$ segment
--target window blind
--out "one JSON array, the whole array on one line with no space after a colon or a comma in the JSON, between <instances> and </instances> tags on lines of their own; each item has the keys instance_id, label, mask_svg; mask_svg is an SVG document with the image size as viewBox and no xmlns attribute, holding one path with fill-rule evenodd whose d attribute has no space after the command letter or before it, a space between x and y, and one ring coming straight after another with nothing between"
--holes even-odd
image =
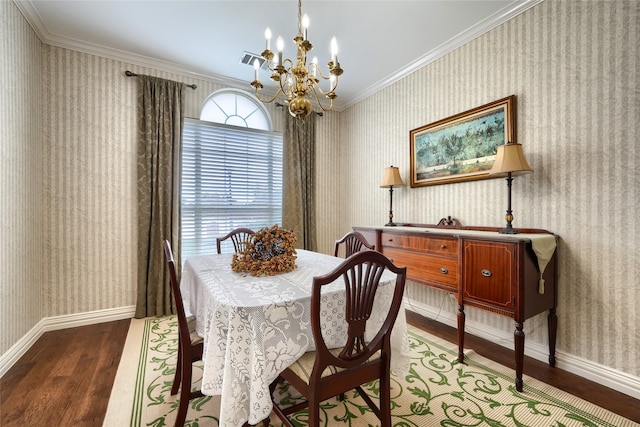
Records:
<instances>
[{"instance_id":1,"label":"window blind","mask_svg":"<svg viewBox=\"0 0 640 427\"><path fill-rule=\"evenodd\" d=\"M197 255L216 252L216 238L224 236L234 228L247 227L257 230L263 227L282 223L282 166L283 150L282 133L219 124L192 119L185 119L182 150L181 207L182 260ZM232 243L227 241L223 251L233 251Z\"/></svg>"}]
</instances>

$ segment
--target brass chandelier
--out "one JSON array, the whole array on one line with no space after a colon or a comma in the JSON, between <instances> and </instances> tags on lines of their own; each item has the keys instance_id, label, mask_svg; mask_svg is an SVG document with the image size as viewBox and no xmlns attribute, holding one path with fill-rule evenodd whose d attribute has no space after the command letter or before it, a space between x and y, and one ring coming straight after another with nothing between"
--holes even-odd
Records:
<instances>
[{"instance_id":1,"label":"brass chandelier","mask_svg":"<svg viewBox=\"0 0 640 427\"><path fill-rule=\"evenodd\" d=\"M255 90L255 95L261 102L268 103L273 102L280 94L284 95L290 114L298 118L304 118L312 112L312 107L310 99L314 99L319 107L324 111L330 111L333 107L333 100L337 97L335 90L338 84L338 78L343 72L337 59L337 43L334 36L331 41L331 59L328 63L328 75L323 74L315 57L307 65L307 55L314 47L307 38L309 19L307 15L302 16L301 0L298 0L298 35L293 39L297 47L296 62L288 58L283 59L284 40L278 36L277 45L277 57L270 49L271 31L268 27L265 32L266 48L261 55L266 62L268 68L272 73L270 78L275 82L277 91L271 99L262 99L259 93L263 86L259 78L260 63L258 59L254 60L255 80L250 84ZM329 90L325 92L320 86L320 80L329 80ZM328 105L323 104L321 97L328 98Z\"/></svg>"}]
</instances>

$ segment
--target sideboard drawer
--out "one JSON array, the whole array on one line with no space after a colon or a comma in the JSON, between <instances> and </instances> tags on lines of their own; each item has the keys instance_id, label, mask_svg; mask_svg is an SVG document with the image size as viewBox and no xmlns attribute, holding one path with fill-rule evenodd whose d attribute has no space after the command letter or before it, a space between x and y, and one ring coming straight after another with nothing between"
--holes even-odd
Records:
<instances>
[{"instance_id":1,"label":"sideboard drawer","mask_svg":"<svg viewBox=\"0 0 640 427\"><path fill-rule=\"evenodd\" d=\"M439 237L435 238L428 235L423 236L411 234L412 235L400 235L392 233L383 233L381 237L383 247L391 247L417 251L430 254L445 256L457 257L458 249L458 239L454 237L449 238L445 237Z\"/></svg>"},{"instance_id":2,"label":"sideboard drawer","mask_svg":"<svg viewBox=\"0 0 640 427\"><path fill-rule=\"evenodd\" d=\"M442 288L450 292L458 293L458 262L456 258L450 258L435 256L431 256L413 252L388 247L384 247L383 251L384 255L393 260L393 263L398 266L407 266L407 279L420 283L425 283Z\"/></svg>"}]
</instances>

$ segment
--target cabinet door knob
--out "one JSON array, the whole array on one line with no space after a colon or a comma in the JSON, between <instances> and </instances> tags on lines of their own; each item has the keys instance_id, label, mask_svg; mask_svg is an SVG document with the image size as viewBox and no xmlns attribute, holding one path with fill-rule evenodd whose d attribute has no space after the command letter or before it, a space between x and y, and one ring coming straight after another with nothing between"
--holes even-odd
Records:
<instances>
[{"instance_id":1,"label":"cabinet door knob","mask_svg":"<svg viewBox=\"0 0 640 427\"><path fill-rule=\"evenodd\" d=\"M483 269L481 272L481 274L485 277L491 277L492 275L491 271L486 269Z\"/></svg>"},{"instance_id":2,"label":"cabinet door knob","mask_svg":"<svg viewBox=\"0 0 640 427\"><path fill-rule=\"evenodd\" d=\"M448 269L447 269L443 267L441 269L440 267L440 272L443 274L448 274Z\"/></svg>"}]
</instances>

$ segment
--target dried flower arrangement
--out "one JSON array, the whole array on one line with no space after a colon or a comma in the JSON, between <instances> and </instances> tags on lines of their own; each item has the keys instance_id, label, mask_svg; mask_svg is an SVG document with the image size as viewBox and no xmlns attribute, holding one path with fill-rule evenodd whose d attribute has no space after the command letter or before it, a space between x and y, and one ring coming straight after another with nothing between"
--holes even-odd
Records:
<instances>
[{"instance_id":1,"label":"dried flower arrangement","mask_svg":"<svg viewBox=\"0 0 640 427\"><path fill-rule=\"evenodd\" d=\"M233 271L238 272L249 273L254 276L267 275L274 275L291 271L297 267L295 262L296 258L296 251L295 249L296 237L293 231L287 230L280 227L277 224L272 227L266 227L259 230L255 233L247 243L244 250L233 255L231 266Z\"/></svg>"}]
</instances>

